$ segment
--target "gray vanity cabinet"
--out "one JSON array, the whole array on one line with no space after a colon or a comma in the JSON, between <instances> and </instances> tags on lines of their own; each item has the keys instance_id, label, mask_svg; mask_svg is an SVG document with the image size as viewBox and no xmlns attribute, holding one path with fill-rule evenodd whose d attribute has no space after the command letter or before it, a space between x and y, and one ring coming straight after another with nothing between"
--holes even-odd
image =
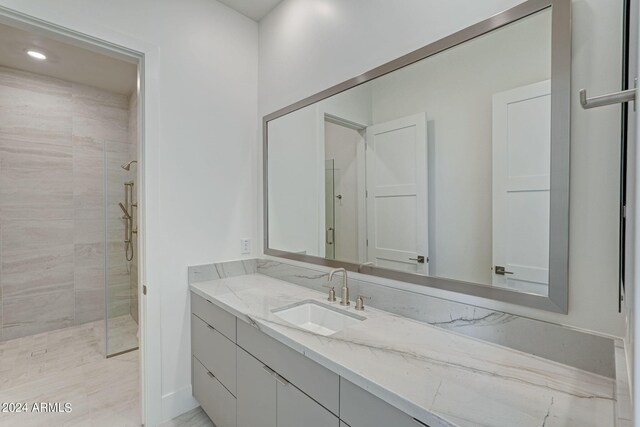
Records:
<instances>
[{"instance_id":1,"label":"gray vanity cabinet","mask_svg":"<svg viewBox=\"0 0 640 427\"><path fill-rule=\"evenodd\" d=\"M202 320L194 314L192 314L192 354L235 396L236 390L236 344L228 339L220 333L213 327Z\"/></svg>"},{"instance_id":2,"label":"gray vanity cabinet","mask_svg":"<svg viewBox=\"0 0 640 427\"><path fill-rule=\"evenodd\" d=\"M208 324L212 326L223 335L233 342L236 342L236 317L217 306L204 298L192 293L191 302L192 313L196 315Z\"/></svg>"},{"instance_id":3,"label":"gray vanity cabinet","mask_svg":"<svg viewBox=\"0 0 640 427\"><path fill-rule=\"evenodd\" d=\"M339 376L326 368L290 348L245 322L238 320L237 325L237 345L249 353L295 385L299 389L333 413L339 416Z\"/></svg>"},{"instance_id":4,"label":"gray vanity cabinet","mask_svg":"<svg viewBox=\"0 0 640 427\"><path fill-rule=\"evenodd\" d=\"M193 390L193 394L209 417L217 427L236 427L236 399L216 378L213 374L204 367L197 358L192 357Z\"/></svg>"},{"instance_id":5,"label":"gray vanity cabinet","mask_svg":"<svg viewBox=\"0 0 640 427\"><path fill-rule=\"evenodd\" d=\"M339 427L339 419L334 415L289 383L280 379L277 382L277 427Z\"/></svg>"},{"instance_id":6,"label":"gray vanity cabinet","mask_svg":"<svg viewBox=\"0 0 640 427\"><path fill-rule=\"evenodd\" d=\"M192 389L193 395L217 427L236 427L236 355L237 347L235 342L236 336L236 318L200 296L192 294L191 336L192 346Z\"/></svg>"},{"instance_id":7,"label":"gray vanity cabinet","mask_svg":"<svg viewBox=\"0 0 640 427\"><path fill-rule=\"evenodd\" d=\"M426 426L426 424L422 423L378 398L366 391L341 377L340 382L340 418L346 422L352 427L411 427Z\"/></svg>"},{"instance_id":8,"label":"gray vanity cabinet","mask_svg":"<svg viewBox=\"0 0 640 427\"><path fill-rule=\"evenodd\" d=\"M338 427L339 421L337 417L312 399L266 365L239 347L237 353L237 427L298 427L303 425L307 427Z\"/></svg>"},{"instance_id":9,"label":"gray vanity cabinet","mask_svg":"<svg viewBox=\"0 0 640 427\"><path fill-rule=\"evenodd\" d=\"M276 427L276 391L276 380L273 373L268 367L240 348L237 349L237 427L253 427L257 426L268 427Z\"/></svg>"}]
</instances>

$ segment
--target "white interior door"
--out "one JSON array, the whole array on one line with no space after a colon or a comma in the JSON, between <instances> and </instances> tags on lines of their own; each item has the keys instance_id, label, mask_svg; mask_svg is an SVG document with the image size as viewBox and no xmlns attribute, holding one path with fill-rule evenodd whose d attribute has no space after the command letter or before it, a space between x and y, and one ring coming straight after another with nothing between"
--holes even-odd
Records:
<instances>
[{"instance_id":1,"label":"white interior door","mask_svg":"<svg viewBox=\"0 0 640 427\"><path fill-rule=\"evenodd\" d=\"M550 81L545 81L496 94L493 99L493 285L516 289L521 291L547 295L548 291L550 167Z\"/></svg>"},{"instance_id":2,"label":"white interior door","mask_svg":"<svg viewBox=\"0 0 640 427\"><path fill-rule=\"evenodd\" d=\"M428 221L427 198L427 147L426 114L422 113L396 120L367 127L366 170L367 192L367 258L377 266L416 273L428 274Z\"/></svg>"}]
</instances>

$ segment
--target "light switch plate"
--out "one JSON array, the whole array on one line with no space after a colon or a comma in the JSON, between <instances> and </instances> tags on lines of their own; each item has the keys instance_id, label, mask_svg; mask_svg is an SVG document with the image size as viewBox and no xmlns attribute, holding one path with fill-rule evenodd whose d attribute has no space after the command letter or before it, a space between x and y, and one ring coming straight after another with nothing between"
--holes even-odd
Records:
<instances>
[{"instance_id":1,"label":"light switch plate","mask_svg":"<svg viewBox=\"0 0 640 427\"><path fill-rule=\"evenodd\" d=\"M248 238L242 238L241 241L241 254L250 254L251 252L251 240Z\"/></svg>"}]
</instances>

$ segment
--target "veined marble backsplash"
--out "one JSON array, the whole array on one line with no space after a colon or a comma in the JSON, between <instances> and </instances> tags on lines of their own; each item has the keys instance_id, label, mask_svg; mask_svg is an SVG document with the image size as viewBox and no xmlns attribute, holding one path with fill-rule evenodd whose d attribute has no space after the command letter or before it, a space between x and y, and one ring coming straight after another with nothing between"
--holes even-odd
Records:
<instances>
[{"instance_id":1,"label":"veined marble backsplash","mask_svg":"<svg viewBox=\"0 0 640 427\"><path fill-rule=\"evenodd\" d=\"M253 274L257 273L257 259L251 259L247 260L240 260L193 266L188 267L189 283L195 283L223 278L249 274Z\"/></svg>"},{"instance_id":2,"label":"veined marble backsplash","mask_svg":"<svg viewBox=\"0 0 640 427\"><path fill-rule=\"evenodd\" d=\"M614 340L608 338L590 334L558 325L408 291L404 291L371 282L349 278L350 295L364 294L372 298L365 303L373 307L476 338L508 347L615 379ZM259 273L325 293L328 275L325 271L264 259L251 259L189 267L189 281L193 283L246 274ZM333 282L338 292L342 276L337 274Z\"/></svg>"}]
</instances>

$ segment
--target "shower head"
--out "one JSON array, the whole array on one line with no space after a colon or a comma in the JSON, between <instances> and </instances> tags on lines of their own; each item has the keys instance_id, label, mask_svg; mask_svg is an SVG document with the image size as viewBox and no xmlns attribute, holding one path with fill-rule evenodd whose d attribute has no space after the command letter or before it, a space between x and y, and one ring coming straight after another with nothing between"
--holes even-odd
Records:
<instances>
[{"instance_id":1,"label":"shower head","mask_svg":"<svg viewBox=\"0 0 640 427\"><path fill-rule=\"evenodd\" d=\"M127 171L129 171L132 164L138 162L135 160L133 160L125 164L121 165L121 168Z\"/></svg>"}]
</instances>

